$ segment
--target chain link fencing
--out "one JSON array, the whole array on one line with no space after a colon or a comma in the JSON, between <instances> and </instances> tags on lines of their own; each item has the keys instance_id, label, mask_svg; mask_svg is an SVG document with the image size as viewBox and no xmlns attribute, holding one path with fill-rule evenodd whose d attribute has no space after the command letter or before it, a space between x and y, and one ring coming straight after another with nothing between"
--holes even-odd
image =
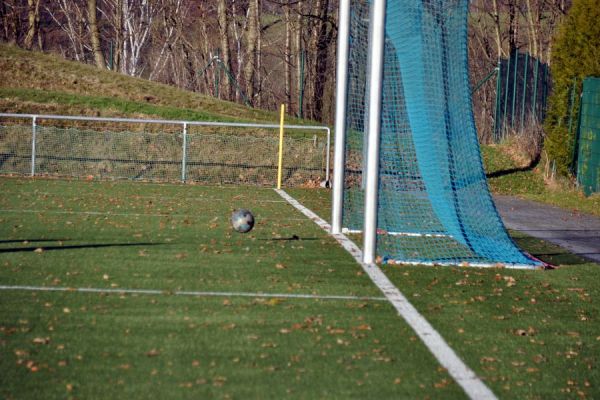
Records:
<instances>
[{"instance_id":1,"label":"chain link fencing","mask_svg":"<svg viewBox=\"0 0 600 400\"><path fill-rule=\"evenodd\" d=\"M279 125L265 124L127 119L10 114L0 114L0 174L40 176L71 177L90 179L125 179L172 182L177 181L219 185L244 185L275 186L277 181L279 141ZM319 126L287 125L284 142L282 174L284 186L316 186L329 184L330 128Z\"/></svg>"}]
</instances>

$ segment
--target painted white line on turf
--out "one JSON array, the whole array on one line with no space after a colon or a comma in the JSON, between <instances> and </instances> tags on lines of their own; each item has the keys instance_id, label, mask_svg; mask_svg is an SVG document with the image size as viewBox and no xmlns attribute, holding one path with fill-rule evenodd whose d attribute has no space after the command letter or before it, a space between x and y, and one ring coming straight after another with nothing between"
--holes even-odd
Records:
<instances>
[{"instance_id":1,"label":"painted white line on turf","mask_svg":"<svg viewBox=\"0 0 600 400\"><path fill-rule=\"evenodd\" d=\"M98 211L80 211L58 210L42 210L20 209L0 209L0 213L4 212L9 213L24 213L47 214L55 214L78 215L103 216L128 216L137 217L141 216L154 217L162 217L189 216L184 214L153 214L131 213L100 212Z\"/></svg>"},{"instance_id":2,"label":"painted white line on turf","mask_svg":"<svg viewBox=\"0 0 600 400\"><path fill-rule=\"evenodd\" d=\"M11 213L42 214L74 215L104 216L107 217L117 216L132 217L194 217L197 215L183 214L162 214L140 213L120 213L110 212L88 211L51 210L42 210L20 209L0 209L0 213ZM277 218L278 221L305 221L305 218Z\"/></svg>"},{"instance_id":3,"label":"painted white line on turf","mask_svg":"<svg viewBox=\"0 0 600 400\"><path fill-rule=\"evenodd\" d=\"M146 289L92 288L50 287L38 286L8 285L0 285L0 290L9 291L57 292L69 292L88 293L107 294L162 295L169 295L199 297L240 297L263 298L300 299L333 300L366 301L386 301L387 299L383 297L369 297L338 295L291 294L279 293L228 292L204 291L175 291Z\"/></svg>"},{"instance_id":4,"label":"painted white line on turf","mask_svg":"<svg viewBox=\"0 0 600 400\"><path fill-rule=\"evenodd\" d=\"M367 264L362 261L362 250L343 234L331 234L335 239L350 253L395 308L399 314L412 328L439 362L462 388L470 399L497 399L494 394L460 358L442 337L416 309L401 292L387 277L376 264ZM293 206L330 234L330 225L324 220L282 190L275 189L275 191Z\"/></svg>"},{"instance_id":5,"label":"painted white line on turf","mask_svg":"<svg viewBox=\"0 0 600 400\"><path fill-rule=\"evenodd\" d=\"M195 201L225 201L230 202L239 200L245 203L249 202L266 203L286 203L286 200L268 200L256 198L257 199L236 198L237 196L232 198L212 197L187 197L165 196L139 195L128 195L121 200L135 201L133 200L149 199L157 201L164 200L176 200L179 202L189 203ZM50 196L61 197L60 193L46 192L39 191L34 193L33 193L31 197L43 195ZM93 197L98 198L97 194L93 193L83 193L76 196L80 199L84 196Z\"/></svg>"}]
</instances>

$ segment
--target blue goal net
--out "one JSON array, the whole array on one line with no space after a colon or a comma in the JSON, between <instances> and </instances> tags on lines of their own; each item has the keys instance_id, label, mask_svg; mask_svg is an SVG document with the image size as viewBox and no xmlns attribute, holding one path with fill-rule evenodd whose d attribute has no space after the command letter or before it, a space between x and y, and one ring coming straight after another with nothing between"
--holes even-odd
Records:
<instances>
[{"instance_id":1,"label":"blue goal net","mask_svg":"<svg viewBox=\"0 0 600 400\"><path fill-rule=\"evenodd\" d=\"M535 267L542 264L520 250L508 235L490 195L482 162L472 111L467 62L467 0L388 0L386 10L383 91L382 95L377 235L378 254L386 261L463 265L494 265ZM351 10L346 137L346 153L343 225L350 233L363 231L364 181L366 174L366 133L368 109L369 41L370 3L363 0L353 0Z\"/></svg>"}]
</instances>

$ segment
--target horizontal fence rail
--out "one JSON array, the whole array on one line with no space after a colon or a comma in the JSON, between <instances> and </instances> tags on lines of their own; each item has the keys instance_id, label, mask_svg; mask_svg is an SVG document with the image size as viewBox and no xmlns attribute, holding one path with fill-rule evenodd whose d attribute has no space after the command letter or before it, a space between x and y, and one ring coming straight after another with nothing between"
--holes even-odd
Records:
<instances>
[{"instance_id":1,"label":"horizontal fence rail","mask_svg":"<svg viewBox=\"0 0 600 400\"><path fill-rule=\"evenodd\" d=\"M203 121L192 121L28 114L0 113L0 118L8 120L0 123L0 173L27 175L44 175L175 181L220 184L245 184L274 185L277 174L278 140L276 133L259 135L253 131L279 129L279 124ZM285 131L323 132L326 140L315 135L311 138L286 135L283 154L285 185L329 184L331 135L329 127L309 125L284 125ZM170 126L170 129L155 129L151 132L123 130L126 124L145 126L145 124ZM58 127L50 125L54 121L70 121L75 124L85 123L86 127ZM99 130L96 125L119 125L117 131ZM6 122L23 119L31 119L31 125L20 125ZM211 134L202 129L211 130ZM220 132L229 128L226 133Z\"/></svg>"}]
</instances>

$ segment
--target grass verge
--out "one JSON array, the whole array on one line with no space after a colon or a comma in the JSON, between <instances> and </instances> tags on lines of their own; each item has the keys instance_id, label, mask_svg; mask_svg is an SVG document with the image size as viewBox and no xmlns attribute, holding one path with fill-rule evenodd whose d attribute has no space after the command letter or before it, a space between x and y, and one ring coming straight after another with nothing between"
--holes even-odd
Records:
<instances>
[{"instance_id":1,"label":"grass verge","mask_svg":"<svg viewBox=\"0 0 600 400\"><path fill-rule=\"evenodd\" d=\"M590 214L600 216L600 193L588 197L584 196L582 192L565 183L559 183L553 186L546 184L539 167L530 168L526 167L520 167L513 161L500 144L492 146L481 146L482 156L487 173L490 190L497 194L512 195L527 199L557 206L562 208Z\"/></svg>"}]
</instances>

